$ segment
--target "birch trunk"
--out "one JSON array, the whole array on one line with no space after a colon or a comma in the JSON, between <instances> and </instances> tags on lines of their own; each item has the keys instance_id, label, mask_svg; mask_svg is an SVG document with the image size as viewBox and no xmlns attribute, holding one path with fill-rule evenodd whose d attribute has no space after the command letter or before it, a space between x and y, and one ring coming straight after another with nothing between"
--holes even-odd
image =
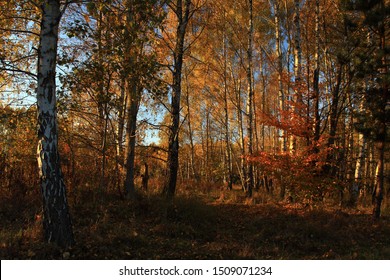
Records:
<instances>
[{"instance_id":1,"label":"birch trunk","mask_svg":"<svg viewBox=\"0 0 390 280\"><path fill-rule=\"evenodd\" d=\"M314 57L315 61L315 66L313 82L314 96L314 112L315 116L314 129L314 150L317 154L320 150L317 148L317 144L320 138L320 113L319 109L320 101L319 80L320 66L320 55L319 57L320 46L319 22L320 7L319 0L316 0L315 19L315 41L316 39L315 46L315 53Z\"/></svg>"},{"instance_id":2,"label":"birch trunk","mask_svg":"<svg viewBox=\"0 0 390 280\"><path fill-rule=\"evenodd\" d=\"M225 171L227 183L227 189L232 190L233 181L232 166L232 154L230 144L230 136L229 117L228 98L227 69L227 63L228 65L227 57L228 53L227 52L227 40L225 32L223 32L223 52L224 70L223 77L224 81L223 88L224 110L224 116L225 148L226 152L225 153L226 160L225 165ZM224 14L224 19L226 22L226 14Z\"/></svg>"},{"instance_id":3,"label":"birch trunk","mask_svg":"<svg viewBox=\"0 0 390 280\"><path fill-rule=\"evenodd\" d=\"M252 52L253 46L253 4L252 0L248 0L249 8L249 12L248 35L248 40L247 57L248 61L247 70L248 94L247 101L247 126L248 148L248 155L249 157L253 156L253 98L254 94L253 87L252 61L253 51ZM250 161L247 164L247 173L248 171L247 180L248 180L246 192L248 197L252 196L253 187L254 185L253 164Z\"/></svg>"},{"instance_id":4,"label":"birch trunk","mask_svg":"<svg viewBox=\"0 0 390 280\"><path fill-rule=\"evenodd\" d=\"M242 187L244 191L247 189L247 174L246 170L245 159L244 157L246 153L244 136L243 117L243 111L241 107L242 100L241 95L241 86L239 86L237 90L236 88L237 102L237 115L238 123L240 150L241 148L240 167L241 171L240 174Z\"/></svg>"},{"instance_id":5,"label":"birch trunk","mask_svg":"<svg viewBox=\"0 0 390 280\"><path fill-rule=\"evenodd\" d=\"M60 246L65 247L71 246L74 242L71 220L69 212L66 194L66 190L60 165L60 159L58 149L58 135L56 101L56 63L58 36L58 29L61 16L60 3L58 0L48 0L43 2L42 7L42 16L39 47L38 54L38 75L37 98L38 124L38 163L42 194L43 198L43 219L44 237L47 242L53 242Z\"/></svg>"},{"instance_id":6,"label":"birch trunk","mask_svg":"<svg viewBox=\"0 0 390 280\"><path fill-rule=\"evenodd\" d=\"M351 190L350 203L351 206L356 206L359 197L359 193L362 187L363 176L365 164L366 152L366 148L367 144L366 137L361 133L359 133L358 144L358 150L359 148L358 157L356 163L354 178L354 182L353 182Z\"/></svg>"},{"instance_id":7,"label":"birch trunk","mask_svg":"<svg viewBox=\"0 0 390 280\"><path fill-rule=\"evenodd\" d=\"M380 217L381 209L381 205L383 200L384 192L384 164L385 142L385 138L386 132L383 133L383 131L386 131L386 127L384 124L380 129L382 132L382 139L378 140L375 146L378 154L378 159L375 177L375 183L373 195L373 202L374 206L373 211L373 218L375 219L379 219Z\"/></svg>"},{"instance_id":8,"label":"birch trunk","mask_svg":"<svg viewBox=\"0 0 390 280\"><path fill-rule=\"evenodd\" d=\"M283 55L281 45L280 19L280 5L279 0L274 0L273 9L274 7L274 13L275 35L275 51L277 59L278 79L278 93L279 107L280 113L278 117L278 121L281 122L282 118L281 117L281 113L285 112L285 97L284 93L282 76L283 74ZM286 153L287 149L287 140L285 134L285 130L279 129L278 133L281 140L281 151Z\"/></svg>"},{"instance_id":9,"label":"birch trunk","mask_svg":"<svg viewBox=\"0 0 390 280\"><path fill-rule=\"evenodd\" d=\"M295 7L294 24L295 28L294 43L294 69L295 83L294 88L295 86L294 93L295 105L293 105L293 114L299 115L300 111L300 107L303 103L301 89L302 69L301 71L302 58L301 39L300 16L300 0L294 0ZM293 155L296 151L297 147L297 140L296 135L292 135L290 142L290 151Z\"/></svg>"},{"instance_id":10,"label":"birch trunk","mask_svg":"<svg viewBox=\"0 0 390 280\"><path fill-rule=\"evenodd\" d=\"M117 137L117 145L116 149L117 149L118 160L120 164L123 164L123 155L124 147L123 142L125 118L124 114L126 106L126 91L125 87L126 85L125 78L121 78L121 87L119 100L118 109L118 119L117 134L116 139Z\"/></svg>"},{"instance_id":11,"label":"birch trunk","mask_svg":"<svg viewBox=\"0 0 390 280\"><path fill-rule=\"evenodd\" d=\"M195 167L195 154L194 135L192 124L192 117L190 107L190 100L189 96L190 92L188 79L186 77L186 93L185 97L187 109L187 120L189 136L190 144L190 162L191 174L194 179L198 182L200 181L200 178L198 173Z\"/></svg>"},{"instance_id":12,"label":"birch trunk","mask_svg":"<svg viewBox=\"0 0 390 280\"><path fill-rule=\"evenodd\" d=\"M100 10L98 13L97 28L97 44L98 48L97 57L97 62L99 66L100 66L96 72L97 80L97 97L96 95L98 112L99 117L98 122L99 132L101 144L100 146L101 156L102 159L99 168L99 173L100 177L99 184L100 191L104 191L106 187L106 174L105 176L106 168L106 151L107 147L106 143L107 137L107 127L108 123L107 106L107 100L106 95L104 91L104 73L102 53L103 47L103 29L104 15Z\"/></svg>"}]
</instances>

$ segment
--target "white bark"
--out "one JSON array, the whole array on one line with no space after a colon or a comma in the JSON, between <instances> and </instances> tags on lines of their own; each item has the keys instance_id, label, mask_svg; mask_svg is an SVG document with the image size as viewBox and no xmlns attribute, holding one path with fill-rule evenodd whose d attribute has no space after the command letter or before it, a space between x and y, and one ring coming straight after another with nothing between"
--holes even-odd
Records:
<instances>
[{"instance_id":1,"label":"white bark","mask_svg":"<svg viewBox=\"0 0 390 280\"><path fill-rule=\"evenodd\" d=\"M294 100L298 106L303 103L302 96L300 90L302 74L301 66L302 62L301 36L300 19L300 0L294 0L295 7L294 24L295 28L294 37L294 65L295 87L294 94L295 96ZM292 135L290 143L290 152L295 153L297 144L297 140L295 135ZM293 106L292 110L295 110L294 114L299 114L299 109Z\"/></svg>"},{"instance_id":2,"label":"white bark","mask_svg":"<svg viewBox=\"0 0 390 280\"><path fill-rule=\"evenodd\" d=\"M283 55L281 45L280 19L279 12L280 14L280 7L279 0L274 0L273 5L274 13L275 35L275 53L277 58L278 80L278 90L279 110L283 113L285 110L285 98L282 78L283 70ZM285 131L279 128L278 135L281 140L281 151L286 153L287 149L287 140L285 135ZM280 113L277 120L282 121L281 114Z\"/></svg>"},{"instance_id":3,"label":"white bark","mask_svg":"<svg viewBox=\"0 0 390 280\"><path fill-rule=\"evenodd\" d=\"M362 133L359 133L358 144L359 154L356 163L354 179L354 182L351 191L351 198L350 203L351 201L352 205L356 205L356 203L359 197L359 193L362 186L363 175L364 171L365 164L366 150L367 143L366 139Z\"/></svg>"},{"instance_id":4,"label":"white bark","mask_svg":"<svg viewBox=\"0 0 390 280\"><path fill-rule=\"evenodd\" d=\"M253 155L253 103L254 96L253 85L253 71L252 67L253 61L252 55L253 57L253 4L252 0L248 0L249 7L249 11L248 34L248 40L247 57L248 61L247 70L248 94L247 99L247 125L248 147L248 155L251 156ZM248 163L247 170L248 174L247 181L248 179L247 189L246 189L248 197L251 197L254 184L253 165L254 164Z\"/></svg>"},{"instance_id":5,"label":"white bark","mask_svg":"<svg viewBox=\"0 0 390 280\"><path fill-rule=\"evenodd\" d=\"M60 166L60 160L58 150L58 134L56 104L56 90L55 75L59 21L61 17L60 4L58 0L46 0L42 6L42 15L39 50L38 57L38 77L37 98L38 120L38 163L43 199L43 223L46 242L53 242L61 246L66 247L73 244L73 235L66 195L65 186Z\"/></svg>"}]
</instances>

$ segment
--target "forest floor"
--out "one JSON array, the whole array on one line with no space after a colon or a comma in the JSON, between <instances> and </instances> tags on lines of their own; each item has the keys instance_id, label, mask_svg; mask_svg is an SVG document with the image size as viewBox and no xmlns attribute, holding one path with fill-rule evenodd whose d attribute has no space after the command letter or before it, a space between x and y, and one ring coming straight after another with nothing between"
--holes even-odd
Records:
<instances>
[{"instance_id":1,"label":"forest floor","mask_svg":"<svg viewBox=\"0 0 390 280\"><path fill-rule=\"evenodd\" d=\"M33 195L34 199L27 197L15 201L14 197L4 195L0 197L0 259L7 259L390 259L390 217L385 215L378 221L374 223L368 210L353 210L325 207L311 207L288 203L246 201L243 197L230 199L210 195L195 197L177 196L172 207L157 196L144 197L136 202L121 200L116 196L107 195L99 198L87 192L69 197L76 244L65 251L53 245L42 243L42 234L39 195Z\"/></svg>"}]
</instances>

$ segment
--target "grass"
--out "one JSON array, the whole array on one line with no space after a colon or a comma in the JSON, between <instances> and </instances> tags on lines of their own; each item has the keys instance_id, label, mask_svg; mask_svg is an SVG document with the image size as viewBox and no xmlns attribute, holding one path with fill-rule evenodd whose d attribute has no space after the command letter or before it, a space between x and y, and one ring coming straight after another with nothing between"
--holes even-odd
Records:
<instances>
[{"instance_id":1,"label":"grass","mask_svg":"<svg viewBox=\"0 0 390 280\"><path fill-rule=\"evenodd\" d=\"M87 191L70 196L69 200L72 214L76 245L64 251L54 245L46 244L41 240L40 202L38 194L18 198L8 195L1 195L0 218L0 259L390 259L390 221L388 216L384 216L379 222L373 222L369 210L349 210L326 206L319 206L312 208L296 204L286 204L274 202L271 198L258 195L248 202L239 190L225 193L210 193L194 197L179 195L171 206L156 195L144 196L135 202L123 200L114 195L99 197Z\"/></svg>"}]
</instances>

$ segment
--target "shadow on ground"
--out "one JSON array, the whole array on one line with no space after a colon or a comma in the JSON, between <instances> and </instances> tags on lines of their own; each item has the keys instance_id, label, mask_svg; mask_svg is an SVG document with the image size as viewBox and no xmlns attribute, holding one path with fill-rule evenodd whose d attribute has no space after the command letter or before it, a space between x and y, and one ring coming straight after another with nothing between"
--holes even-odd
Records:
<instances>
[{"instance_id":1,"label":"shadow on ground","mask_svg":"<svg viewBox=\"0 0 390 280\"><path fill-rule=\"evenodd\" d=\"M301 209L297 205L268 203L248 205L244 203L203 202L200 198L177 198L172 206L157 197L143 198L137 202L119 200L117 197L92 198L85 194L71 200L71 205L76 245L66 250L42 242L39 201L31 200L12 204L11 198L2 198L0 210L1 225L0 234L1 241L0 254L1 259L390 259L390 221L385 217L379 222L372 222L370 213L332 209Z\"/></svg>"}]
</instances>

